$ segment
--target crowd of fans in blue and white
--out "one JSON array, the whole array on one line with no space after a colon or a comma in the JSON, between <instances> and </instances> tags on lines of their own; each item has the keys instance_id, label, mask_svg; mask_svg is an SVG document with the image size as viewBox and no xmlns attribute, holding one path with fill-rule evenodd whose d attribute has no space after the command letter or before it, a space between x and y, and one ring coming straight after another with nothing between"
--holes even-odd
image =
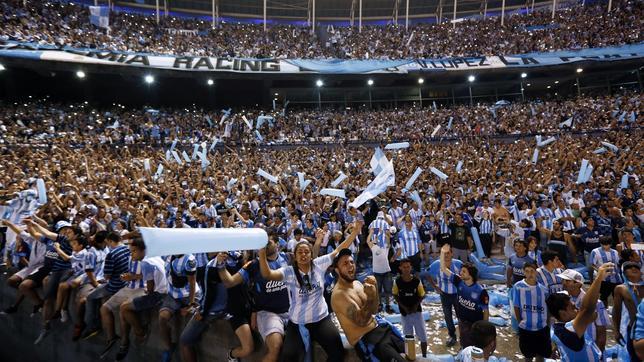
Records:
<instances>
[{"instance_id":1,"label":"crowd of fans in blue and white","mask_svg":"<svg viewBox=\"0 0 644 362\"><path fill-rule=\"evenodd\" d=\"M215 145L190 127L204 127L204 112L110 110L111 116L85 105L57 105L40 102L38 107L14 106L3 120L7 136L0 154L0 196L4 201L5 235L4 260L12 274L6 283L18 291L14 304L2 306L6 315L30 312L42 319L42 331L33 333L36 344L56 333L59 322L75 324L69 343L102 335L107 343L102 357L126 358L132 342L145 344L149 323L141 320L142 311L155 310L164 361L178 353L186 362L198 358L195 348L210 321L227 318L239 340L239 346L230 346L229 359L243 359L254 351L252 330L261 334L267 347L267 361L301 354L299 326L311 324L321 332L312 334L332 359L342 358L344 349L337 346L341 336L326 301L333 287L334 260L346 257L339 249L350 249L360 278L373 274L376 278L382 316L401 314L403 333L417 336L423 355L432 350L422 312L422 297L432 289L439 293L448 332L445 344L471 352L474 346L484 349L487 357L494 352L493 340L478 338L495 328L485 321L497 312L489 302L490 283L480 284L479 279L494 278L510 287L511 315L517 322L520 352L527 358L549 357L555 348L562 357L583 351L597 361L601 352L624 340L633 352L642 338L636 316L640 300L644 207L641 178L641 132L636 124L641 108L639 94L618 97L586 98L560 103L571 109L580 104L603 104L611 106L584 107L575 128L590 124L601 134L573 134L558 125L570 115L562 113L543 127L558 130L554 142L539 146L532 137L513 141L473 137L437 144L411 140L409 148L384 152L395 173L395 184L358 208L349 206L374 179L373 148L339 144L333 149L310 147L281 148L224 142ZM285 281L271 281L261 269L262 252L250 251L221 254L183 254L160 258L145 258L145 245L136 231L139 226L162 228L265 228L270 238L264 256ZM181 131L152 142L142 134L132 113L148 122L142 126L171 125ZM526 117L555 109L555 103L511 105L506 111ZM306 253L319 272L297 279L290 268L298 265L298 251ZM303 306L296 291L304 288L314 295L316 313L306 319L294 311ZM440 113L442 119L456 111L488 118L489 108L416 110L425 114ZM190 318L176 346L170 338L172 321L181 315ZM392 123L399 111L355 112L351 119L367 121L388 115ZM320 117L347 119L338 113L297 111L295 117ZM54 137L34 142L24 130L32 129L31 137L45 131ZM583 158L593 167L587 178L579 178ZM320 193L330 187L343 190L346 198ZM404 186L419 166L424 171L406 190ZM45 181L46 202L40 198L37 178ZM219 138L225 129L214 126L208 135ZM302 190L298 172L312 181ZM257 174L259 169L278 178L273 181ZM492 257L507 259L506 266L497 265ZM210 114L211 122L218 123L222 114ZM515 115L502 124L519 124ZM546 122L547 116L536 115L535 122ZM342 173L348 177L332 186ZM624 127L633 111L631 127ZM273 127L283 127L278 116ZM458 317L458 329L453 319L453 309Z\"/></svg>"}]
</instances>

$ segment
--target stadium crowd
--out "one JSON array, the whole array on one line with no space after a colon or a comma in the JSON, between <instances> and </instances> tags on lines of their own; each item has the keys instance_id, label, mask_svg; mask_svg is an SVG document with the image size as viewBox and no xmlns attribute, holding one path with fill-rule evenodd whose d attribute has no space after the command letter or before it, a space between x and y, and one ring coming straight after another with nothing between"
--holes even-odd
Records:
<instances>
[{"instance_id":1,"label":"stadium crowd","mask_svg":"<svg viewBox=\"0 0 644 362\"><path fill-rule=\"evenodd\" d=\"M413 107L385 110L317 110L280 108L276 110L248 109L228 109L216 112L199 109L133 109L117 104L107 108L99 108L86 103L70 104L52 103L46 99L36 100L31 99L24 103L5 103L0 110L0 144L96 144L113 143L127 145L143 143L168 145L176 139L183 143L193 144L218 139L229 145L237 143L284 144L319 142L380 142L390 140L419 141L446 138L510 135L548 134L571 130L582 132L638 128L641 124L642 100L640 93L628 92L612 96L582 97L568 100L520 103L488 104L446 107L434 105L425 108Z\"/></svg>"},{"instance_id":2,"label":"stadium crowd","mask_svg":"<svg viewBox=\"0 0 644 362\"><path fill-rule=\"evenodd\" d=\"M266 360L292 360L304 355L310 340L317 341L331 360L343 360L340 329L363 360L402 359L402 339L397 328L386 323L386 316L399 311L404 335L415 335L425 356L429 347L421 303L427 289L439 292L449 335L445 343L463 348L461 356L477 353L480 347L486 359L495 351L494 326L487 322L490 316L487 287L478 281L493 261L490 257L504 253L503 280L509 285L512 315L517 320L520 351L527 359L551 357L553 341L561 356L593 356L587 360L598 361L604 348L625 339L632 356L641 348L642 326L635 322L644 305L640 304L643 218L640 128L620 129L620 113L627 119L641 110L639 94L617 98L584 98L559 104L512 105L496 110L504 130L522 132L535 126L519 126L518 118L558 131L558 124L576 109L581 113L574 127L607 128L599 137L560 132L553 143L537 146L541 152L533 159L534 140L519 138L512 142L473 137L436 145L414 140L409 148L384 153L394 168L374 171L373 148L337 145L335 148L192 145L201 141L192 127L202 127L205 115L174 111L155 119L155 111L110 110L112 119L96 126L96 113L90 107L44 104L40 107L16 106L5 111L3 130L15 139L0 154L0 196L5 202L2 214L7 229L4 260L14 272L7 285L18 290L15 303L3 306L5 315L24 311L18 307L26 301L43 320L36 344L56 332L53 320L75 324L72 340L96 338L101 330L107 346L101 356L126 357L131 343L144 343L150 332L140 318L143 311L156 310L164 361L179 353L186 362L197 358L194 347L211 320L227 318L239 339L239 347L230 346L229 361L247 357L254 348L251 330L259 331L267 348ZM214 254L180 254L163 258L145 256L146 245L136 228L264 228L270 237L266 249ZM165 122L166 127L186 127L180 142L128 148L100 141L106 134L93 134L89 127L111 126L119 140L136 145L145 137L137 124ZM486 119L485 127L493 125L488 107L422 110L422 114L440 113L441 124L458 111L470 119ZM378 196L356 207L350 205L385 171L396 179ZM43 139L45 148L19 144L28 138L21 131L71 133L69 138ZM178 315L190 316L177 346L171 344L170 327ZM389 112L355 113L349 122L362 121L364 127ZM323 193L342 172L348 177L337 186L347 197ZM332 130L348 117L326 113ZM579 178L583 158L594 167L587 178ZM403 186L419 166L424 171L406 190ZM47 200L40 199L38 178L44 180ZM612 310L613 340L606 340ZM469 134L453 123L455 135ZM298 113L303 125L312 113ZM297 174L312 182L303 188ZM480 246L485 258L472 258ZM168 156L173 149L186 158ZM414 114L407 117L410 123L419 119ZM458 333L452 315L458 315ZM585 279L593 284L584 291Z\"/></svg>"},{"instance_id":3,"label":"stadium crowd","mask_svg":"<svg viewBox=\"0 0 644 362\"><path fill-rule=\"evenodd\" d=\"M28 1L25 8L22 0L3 0L0 4L0 18L4 20L0 33L0 40L119 51L199 56L314 59L325 58L356 59L402 59L514 54L588 48L637 43L642 42L642 19L644 6L641 1L613 1L611 13L607 13L606 4L588 5L577 5L558 11L553 20L549 9L536 10L525 15L520 14L508 15L502 27L497 17L461 21L454 27L452 23L412 25L408 31L404 26L365 26L360 33L356 27L328 27L321 33L312 33L309 28L284 25L271 25L266 33L259 24L224 23L213 29L208 21L188 18L166 17L157 25L154 17L118 12L111 12L109 30L101 29L90 24L87 8L65 2ZM177 30L194 30L194 32L177 32Z\"/></svg>"}]
</instances>

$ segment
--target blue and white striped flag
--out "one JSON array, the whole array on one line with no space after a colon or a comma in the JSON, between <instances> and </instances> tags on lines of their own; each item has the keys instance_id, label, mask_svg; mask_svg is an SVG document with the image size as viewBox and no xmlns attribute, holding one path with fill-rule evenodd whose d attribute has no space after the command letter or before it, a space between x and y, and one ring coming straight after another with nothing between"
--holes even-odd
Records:
<instances>
[{"instance_id":1,"label":"blue and white striped flag","mask_svg":"<svg viewBox=\"0 0 644 362\"><path fill-rule=\"evenodd\" d=\"M108 6L90 6L90 23L98 27L105 28L109 28L109 15L110 11Z\"/></svg>"}]
</instances>

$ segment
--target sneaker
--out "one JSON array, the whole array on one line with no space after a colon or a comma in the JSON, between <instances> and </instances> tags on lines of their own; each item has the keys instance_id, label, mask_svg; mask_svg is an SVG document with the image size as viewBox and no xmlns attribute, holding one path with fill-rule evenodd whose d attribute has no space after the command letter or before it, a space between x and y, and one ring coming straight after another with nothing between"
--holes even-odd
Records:
<instances>
[{"instance_id":1,"label":"sneaker","mask_svg":"<svg viewBox=\"0 0 644 362\"><path fill-rule=\"evenodd\" d=\"M395 312L391 306L390 305L386 305L385 310L386 313L391 314L395 314Z\"/></svg>"},{"instance_id":2,"label":"sneaker","mask_svg":"<svg viewBox=\"0 0 644 362\"><path fill-rule=\"evenodd\" d=\"M239 362L242 361L238 358L232 356L232 353L233 349L230 349L228 355L228 362Z\"/></svg>"},{"instance_id":3,"label":"sneaker","mask_svg":"<svg viewBox=\"0 0 644 362\"><path fill-rule=\"evenodd\" d=\"M119 340L120 338L117 336L115 336L115 337L107 341L107 344L100 356L100 358L101 360L105 358L116 344Z\"/></svg>"},{"instance_id":4,"label":"sneaker","mask_svg":"<svg viewBox=\"0 0 644 362\"><path fill-rule=\"evenodd\" d=\"M41 312L43 307L43 304L38 304L40 305L35 305L32 310L32 312L30 316L32 318L37 314Z\"/></svg>"},{"instance_id":5,"label":"sneaker","mask_svg":"<svg viewBox=\"0 0 644 362\"><path fill-rule=\"evenodd\" d=\"M75 324L74 327L72 339L72 341L77 341L79 340L84 329L84 325L82 324Z\"/></svg>"},{"instance_id":6,"label":"sneaker","mask_svg":"<svg viewBox=\"0 0 644 362\"><path fill-rule=\"evenodd\" d=\"M446 346L449 347L453 347L456 343L456 338L450 336L446 342Z\"/></svg>"},{"instance_id":7,"label":"sneaker","mask_svg":"<svg viewBox=\"0 0 644 362\"><path fill-rule=\"evenodd\" d=\"M60 313L60 320L62 323L66 323L69 319L69 314L66 310L62 310Z\"/></svg>"},{"instance_id":8,"label":"sneaker","mask_svg":"<svg viewBox=\"0 0 644 362\"><path fill-rule=\"evenodd\" d=\"M129 350L129 345L121 345L120 344L119 349L116 355L116 361L122 361L126 356Z\"/></svg>"},{"instance_id":9,"label":"sneaker","mask_svg":"<svg viewBox=\"0 0 644 362\"><path fill-rule=\"evenodd\" d=\"M7 308L0 312L0 314L5 315L13 314L17 312L18 310L19 309L15 306L11 306Z\"/></svg>"},{"instance_id":10,"label":"sneaker","mask_svg":"<svg viewBox=\"0 0 644 362\"><path fill-rule=\"evenodd\" d=\"M89 339L97 335L100 331L100 329L98 328L93 328L95 329L91 329L84 332L81 336L82 339L85 340Z\"/></svg>"},{"instance_id":11,"label":"sneaker","mask_svg":"<svg viewBox=\"0 0 644 362\"><path fill-rule=\"evenodd\" d=\"M49 333L49 329L45 328L43 328L37 338L34 342L34 345L37 345L41 343L48 334Z\"/></svg>"}]
</instances>

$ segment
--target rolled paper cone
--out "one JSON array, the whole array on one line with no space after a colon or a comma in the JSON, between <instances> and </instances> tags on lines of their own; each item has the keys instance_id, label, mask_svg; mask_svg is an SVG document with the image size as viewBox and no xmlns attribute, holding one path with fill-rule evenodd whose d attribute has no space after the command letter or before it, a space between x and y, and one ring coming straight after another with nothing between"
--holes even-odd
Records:
<instances>
[{"instance_id":1,"label":"rolled paper cone","mask_svg":"<svg viewBox=\"0 0 644 362\"><path fill-rule=\"evenodd\" d=\"M248 127L250 129L252 129L252 125L251 124L245 116L242 116L242 118L245 123Z\"/></svg>"},{"instance_id":2,"label":"rolled paper cone","mask_svg":"<svg viewBox=\"0 0 644 362\"><path fill-rule=\"evenodd\" d=\"M47 199L45 183L43 179L42 178L38 178L36 182L37 189L38 195L38 202L41 204L45 204L47 203Z\"/></svg>"},{"instance_id":3,"label":"rolled paper cone","mask_svg":"<svg viewBox=\"0 0 644 362\"><path fill-rule=\"evenodd\" d=\"M531 162L533 164L537 164L539 156L539 149L537 148L535 148L533 154Z\"/></svg>"},{"instance_id":4,"label":"rolled paper cone","mask_svg":"<svg viewBox=\"0 0 644 362\"><path fill-rule=\"evenodd\" d=\"M618 147L613 144L606 142L601 142L601 144L609 149L614 153L617 153L619 149Z\"/></svg>"},{"instance_id":5,"label":"rolled paper cone","mask_svg":"<svg viewBox=\"0 0 644 362\"><path fill-rule=\"evenodd\" d=\"M422 200L417 190L413 191L415 192L410 193L410 198L418 204L419 208L423 209L422 208L422 204L423 206Z\"/></svg>"},{"instance_id":6,"label":"rolled paper cone","mask_svg":"<svg viewBox=\"0 0 644 362\"><path fill-rule=\"evenodd\" d=\"M173 151L176 146L176 145L178 141L179 140L175 139L172 144L170 150L171 151Z\"/></svg>"},{"instance_id":7,"label":"rolled paper cone","mask_svg":"<svg viewBox=\"0 0 644 362\"><path fill-rule=\"evenodd\" d=\"M593 154L602 154L608 151L603 147L601 147L593 151Z\"/></svg>"},{"instance_id":8,"label":"rolled paper cone","mask_svg":"<svg viewBox=\"0 0 644 362\"><path fill-rule=\"evenodd\" d=\"M325 195L337 197L344 199L346 199L345 193L345 189L326 188L322 188L319 193L322 195Z\"/></svg>"},{"instance_id":9,"label":"rolled paper cone","mask_svg":"<svg viewBox=\"0 0 644 362\"><path fill-rule=\"evenodd\" d=\"M159 165L155 174L155 178L159 178L161 175L164 169L163 164L159 164Z\"/></svg>"},{"instance_id":10,"label":"rolled paper cone","mask_svg":"<svg viewBox=\"0 0 644 362\"><path fill-rule=\"evenodd\" d=\"M417 167L414 173L410 178L405 185L405 189L410 190L413 184L423 171L422 168L418 167Z\"/></svg>"},{"instance_id":11,"label":"rolled paper cone","mask_svg":"<svg viewBox=\"0 0 644 362\"><path fill-rule=\"evenodd\" d=\"M265 178L270 181L274 183L277 183L277 177L270 174L260 168L257 172L258 175Z\"/></svg>"},{"instance_id":12,"label":"rolled paper cone","mask_svg":"<svg viewBox=\"0 0 644 362\"><path fill-rule=\"evenodd\" d=\"M540 144L542 140L542 136L541 135L537 135L535 136L536 142L537 146L538 145Z\"/></svg>"},{"instance_id":13,"label":"rolled paper cone","mask_svg":"<svg viewBox=\"0 0 644 362\"><path fill-rule=\"evenodd\" d=\"M349 176L346 176L341 170L340 173L338 177L331 183L331 186L335 188L336 187Z\"/></svg>"},{"instance_id":14,"label":"rolled paper cone","mask_svg":"<svg viewBox=\"0 0 644 362\"><path fill-rule=\"evenodd\" d=\"M198 144L194 144L193 147L193 152L191 158L191 160L195 160L197 156L200 145Z\"/></svg>"},{"instance_id":15,"label":"rolled paper cone","mask_svg":"<svg viewBox=\"0 0 644 362\"><path fill-rule=\"evenodd\" d=\"M459 160L456 167L456 172L459 173L461 172L463 164L463 161L461 160Z\"/></svg>"},{"instance_id":16,"label":"rolled paper cone","mask_svg":"<svg viewBox=\"0 0 644 362\"><path fill-rule=\"evenodd\" d=\"M231 178L227 184L226 188L229 192L231 190L234 185L235 184L239 181L238 180L237 178Z\"/></svg>"},{"instance_id":17,"label":"rolled paper cone","mask_svg":"<svg viewBox=\"0 0 644 362\"><path fill-rule=\"evenodd\" d=\"M301 187L301 191L303 191L311 184L312 180L308 179L310 180L305 180L305 181Z\"/></svg>"},{"instance_id":18,"label":"rolled paper cone","mask_svg":"<svg viewBox=\"0 0 644 362\"><path fill-rule=\"evenodd\" d=\"M544 147L551 143L553 143L556 139L553 137L551 137L542 142L538 143L538 147Z\"/></svg>"},{"instance_id":19,"label":"rolled paper cone","mask_svg":"<svg viewBox=\"0 0 644 362\"><path fill-rule=\"evenodd\" d=\"M584 181L583 182L585 183L589 181L592 174L594 168L593 167L591 164L588 164L588 166L586 169L584 177Z\"/></svg>"},{"instance_id":20,"label":"rolled paper cone","mask_svg":"<svg viewBox=\"0 0 644 362\"><path fill-rule=\"evenodd\" d=\"M144 169L145 171L149 171L151 170L150 161L150 160L146 158L145 160L144 158Z\"/></svg>"},{"instance_id":21,"label":"rolled paper cone","mask_svg":"<svg viewBox=\"0 0 644 362\"><path fill-rule=\"evenodd\" d=\"M187 163L191 163L191 160L187 153L184 151L182 151L182 156L186 162Z\"/></svg>"},{"instance_id":22,"label":"rolled paper cone","mask_svg":"<svg viewBox=\"0 0 644 362\"><path fill-rule=\"evenodd\" d=\"M472 238L474 242L476 249L476 251L478 258L484 258L485 256L477 229L475 227L471 227L470 231L471 229ZM486 266L486 270L487 268L487 264L483 264ZM479 267L479 265L476 266Z\"/></svg>"},{"instance_id":23,"label":"rolled paper cone","mask_svg":"<svg viewBox=\"0 0 644 362\"><path fill-rule=\"evenodd\" d=\"M442 127L440 124L438 125L437 125L431 135L432 138L435 137Z\"/></svg>"},{"instance_id":24,"label":"rolled paper cone","mask_svg":"<svg viewBox=\"0 0 644 362\"><path fill-rule=\"evenodd\" d=\"M584 181L583 182L585 175L586 169L588 166L588 160L584 159L583 158L580 169L576 183L579 184L583 183Z\"/></svg>"},{"instance_id":25,"label":"rolled paper cone","mask_svg":"<svg viewBox=\"0 0 644 362\"><path fill-rule=\"evenodd\" d=\"M173 150L172 152L171 150L172 155L177 163L180 165L184 164L183 163L180 158L177 152Z\"/></svg>"},{"instance_id":26,"label":"rolled paper cone","mask_svg":"<svg viewBox=\"0 0 644 362\"><path fill-rule=\"evenodd\" d=\"M446 174L434 167L431 167L430 170L433 173L443 180L445 180L449 177Z\"/></svg>"},{"instance_id":27,"label":"rolled paper cone","mask_svg":"<svg viewBox=\"0 0 644 362\"><path fill-rule=\"evenodd\" d=\"M625 189L629 187L628 181L629 179L629 174L624 174L621 179L620 187L621 189Z\"/></svg>"},{"instance_id":28,"label":"rolled paper cone","mask_svg":"<svg viewBox=\"0 0 644 362\"><path fill-rule=\"evenodd\" d=\"M166 153L166 161L170 161L172 157L171 151L169 150L167 150Z\"/></svg>"},{"instance_id":29,"label":"rolled paper cone","mask_svg":"<svg viewBox=\"0 0 644 362\"><path fill-rule=\"evenodd\" d=\"M450 116L447 127L447 129L451 129L453 120L453 117ZM496 113L495 116L496 118Z\"/></svg>"},{"instance_id":30,"label":"rolled paper cone","mask_svg":"<svg viewBox=\"0 0 644 362\"><path fill-rule=\"evenodd\" d=\"M390 150L403 149L410 147L410 146L409 142L402 142L398 143L391 143L386 145L385 148L386 150Z\"/></svg>"},{"instance_id":31,"label":"rolled paper cone","mask_svg":"<svg viewBox=\"0 0 644 362\"><path fill-rule=\"evenodd\" d=\"M141 227L139 230L146 245L146 257L186 254L221 252L240 250L255 250L263 248L267 244L268 238L267 234L263 229L257 228L153 228Z\"/></svg>"}]
</instances>

